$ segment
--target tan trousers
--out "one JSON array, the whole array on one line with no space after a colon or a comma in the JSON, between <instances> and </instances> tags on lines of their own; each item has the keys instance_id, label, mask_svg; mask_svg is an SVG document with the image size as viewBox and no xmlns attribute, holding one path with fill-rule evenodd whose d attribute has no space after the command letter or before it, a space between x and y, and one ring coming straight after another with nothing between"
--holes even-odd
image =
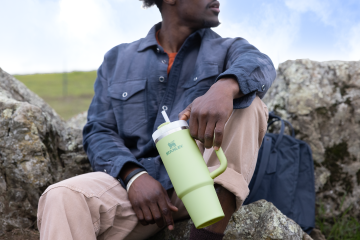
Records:
<instances>
[{"instance_id":1,"label":"tan trousers","mask_svg":"<svg viewBox=\"0 0 360 240\"><path fill-rule=\"evenodd\" d=\"M130 203L126 191L116 179L103 172L95 172L74 177L49 186L39 200L38 213L38 227L40 231L40 238L44 240L86 240L105 239L109 240L132 239L136 240L145 239L160 231L156 224L143 226L139 223ZM257 96L251 105L245 109L234 110L225 127L224 138L222 147L228 160L228 169L213 181L217 184L220 184L235 195L238 209L249 193L248 185L255 169L258 152L265 134L268 115L267 107ZM188 214L183 204L173 191L171 198L172 203L180 210L172 215L175 220L188 218ZM211 173L220 164L213 149L205 149L203 156Z\"/></svg>"}]
</instances>

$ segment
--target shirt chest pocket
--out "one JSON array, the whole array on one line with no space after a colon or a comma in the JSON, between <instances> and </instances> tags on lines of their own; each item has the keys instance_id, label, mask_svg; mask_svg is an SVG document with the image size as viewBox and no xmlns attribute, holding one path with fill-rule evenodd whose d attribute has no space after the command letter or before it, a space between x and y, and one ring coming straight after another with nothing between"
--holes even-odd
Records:
<instances>
[{"instance_id":1,"label":"shirt chest pocket","mask_svg":"<svg viewBox=\"0 0 360 240\"><path fill-rule=\"evenodd\" d=\"M216 78L219 74L218 65L215 63L210 63L206 62L199 65L200 67L196 68L193 75L190 79L186 79L186 82L181 86L184 88L183 97L184 97L183 108L187 106L192 102L198 97L203 96L215 82Z\"/></svg>"},{"instance_id":2,"label":"shirt chest pocket","mask_svg":"<svg viewBox=\"0 0 360 240\"><path fill-rule=\"evenodd\" d=\"M200 88L208 88L213 84L214 84L216 78L219 74L218 63L205 62L200 64L199 65L195 70L194 73L190 79L187 79L183 86L182 87L186 89L193 88L193 87Z\"/></svg>"},{"instance_id":3,"label":"shirt chest pocket","mask_svg":"<svg viewBox=\"0 0 360 240\"><path fill-rule=\"evenodd\" d=\"M111 98L111 102L119 130L126 135L131 135L141 130L145 124L146 120L146 79L137 79L135 80L128 80L124 82L114 82L108 89L108 93Z\"/></svg>"}]
</instances>

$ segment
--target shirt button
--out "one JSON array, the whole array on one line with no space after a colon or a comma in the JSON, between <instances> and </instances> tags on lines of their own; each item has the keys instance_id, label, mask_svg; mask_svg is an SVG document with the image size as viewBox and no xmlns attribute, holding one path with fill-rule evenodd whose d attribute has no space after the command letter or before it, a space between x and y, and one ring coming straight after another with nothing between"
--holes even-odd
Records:
<instances>
[{"instance_id":1,"label":"shirt button","mask_svg":"<svg viewBox=\"0 0 360 240\"><path fill-rule=\"evenodd\" d=\"M199 79L196 77L192 80L197 81Z\"/></svg>"},{"instance_id":2,"label":"shirt button","mask_svg":"<svg viewBox=\"0 0 360 240\"><path fill-rule=\"evenodd\" d=\"M160 50L158 47L156 50L159 54Z\"/></svg>"},{"instance_id":3,"label":"shirt button","mask_svg":"<svg viewBox=\"0 0 360 240\"><path fill-rule=\"evenodd\" d=\"M162 60L162 63L165 64L168 62L166 60Z\"/></svg>"},{"instance_id":4,"label":"shirt button","mask_svg":"<svg viewBox=\"0 0 360 240\"><path fill-rule=\"evenodd\" d=\"M105 168L104 170L105 174L107 172Z\"/></svg>"},{"instance_id":5,"label":"shirt button","mask_svg":"<svg viewBox=\"0 0 360 240\"><path fill-rule=\"evenodd\" d=\"M265 89L265 85L262 85L262 89L264 92Z\"/></svg>"},{"instance_id":6,"label":"shirt button","mask_svg":"<svg viewBox=\"0 0 360 240\"><path fill-rule=\"evenodd\" d=\"M165 78L162 76L160 76L159 79L160 82L164 82Z\"/></svg>"},{"instance_id":7,"label":"shirt button","mask_svg":"<svg viewBox=\"0 0 360 240\"><path fill-rule=\"evenodd\" d=\"M122 95L122 97L125 97L123 98L127 97L128 93L126 92L125 91Z\"/></svg>"},{"instance_id":8,"label":"shirt button","mask_svg":"<svg viewBox=\"0 0 360 240\"><path fill-rule=\"evenodd\" d=\"M165 105L161 107L163 108L162 109L163 111L167 111L168 109L169 108Z\"/></svg>"}]
</instances>

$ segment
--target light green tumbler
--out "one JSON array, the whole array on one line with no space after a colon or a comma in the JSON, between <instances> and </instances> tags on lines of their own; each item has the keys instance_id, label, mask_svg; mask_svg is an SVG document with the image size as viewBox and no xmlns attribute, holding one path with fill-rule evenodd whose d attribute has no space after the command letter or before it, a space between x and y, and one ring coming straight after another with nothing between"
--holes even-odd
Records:
<instances>
[{"instance_id":1,"label":"light green tumbler","mask_svg":"<svg viewBox=\"0 0 360 240\"><path fill-rule=\"evenodd\" d=\"M210 173L207 167L200 151L195 141L190 134L188 125L186 121L181 120L170 123L165 113L163 112L164 117L168 122L160 125L158 129L152 136L162 160L164 164L177 195L183 202L194 224L197 229L203 228L213 224L219 221L225 216L214 188L214 183L213 179L225 171L227 166L227 160L221 148L216 153L220 161L220 167L214 171Z\"/></svg>"}]
</instances>

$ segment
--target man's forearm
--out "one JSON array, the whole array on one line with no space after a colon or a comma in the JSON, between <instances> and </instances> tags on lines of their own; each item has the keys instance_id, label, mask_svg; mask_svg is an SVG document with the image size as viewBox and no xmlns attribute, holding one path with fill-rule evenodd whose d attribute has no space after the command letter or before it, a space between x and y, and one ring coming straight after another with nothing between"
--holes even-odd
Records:
<instances>
[{"instance_id":1,"label":"man's forearm","mask_svg":"<svg viewBox=\"0 0 360 240\"><path fill-rule=\"evenodd\" d=\"M239 98L245 95L242 93L238 83L234 78L221 78L212 86L214 87L218 87L224 91L228 91L228 95L229 94L233 96L233 99Z\"/></svg>"}]
</instances>

